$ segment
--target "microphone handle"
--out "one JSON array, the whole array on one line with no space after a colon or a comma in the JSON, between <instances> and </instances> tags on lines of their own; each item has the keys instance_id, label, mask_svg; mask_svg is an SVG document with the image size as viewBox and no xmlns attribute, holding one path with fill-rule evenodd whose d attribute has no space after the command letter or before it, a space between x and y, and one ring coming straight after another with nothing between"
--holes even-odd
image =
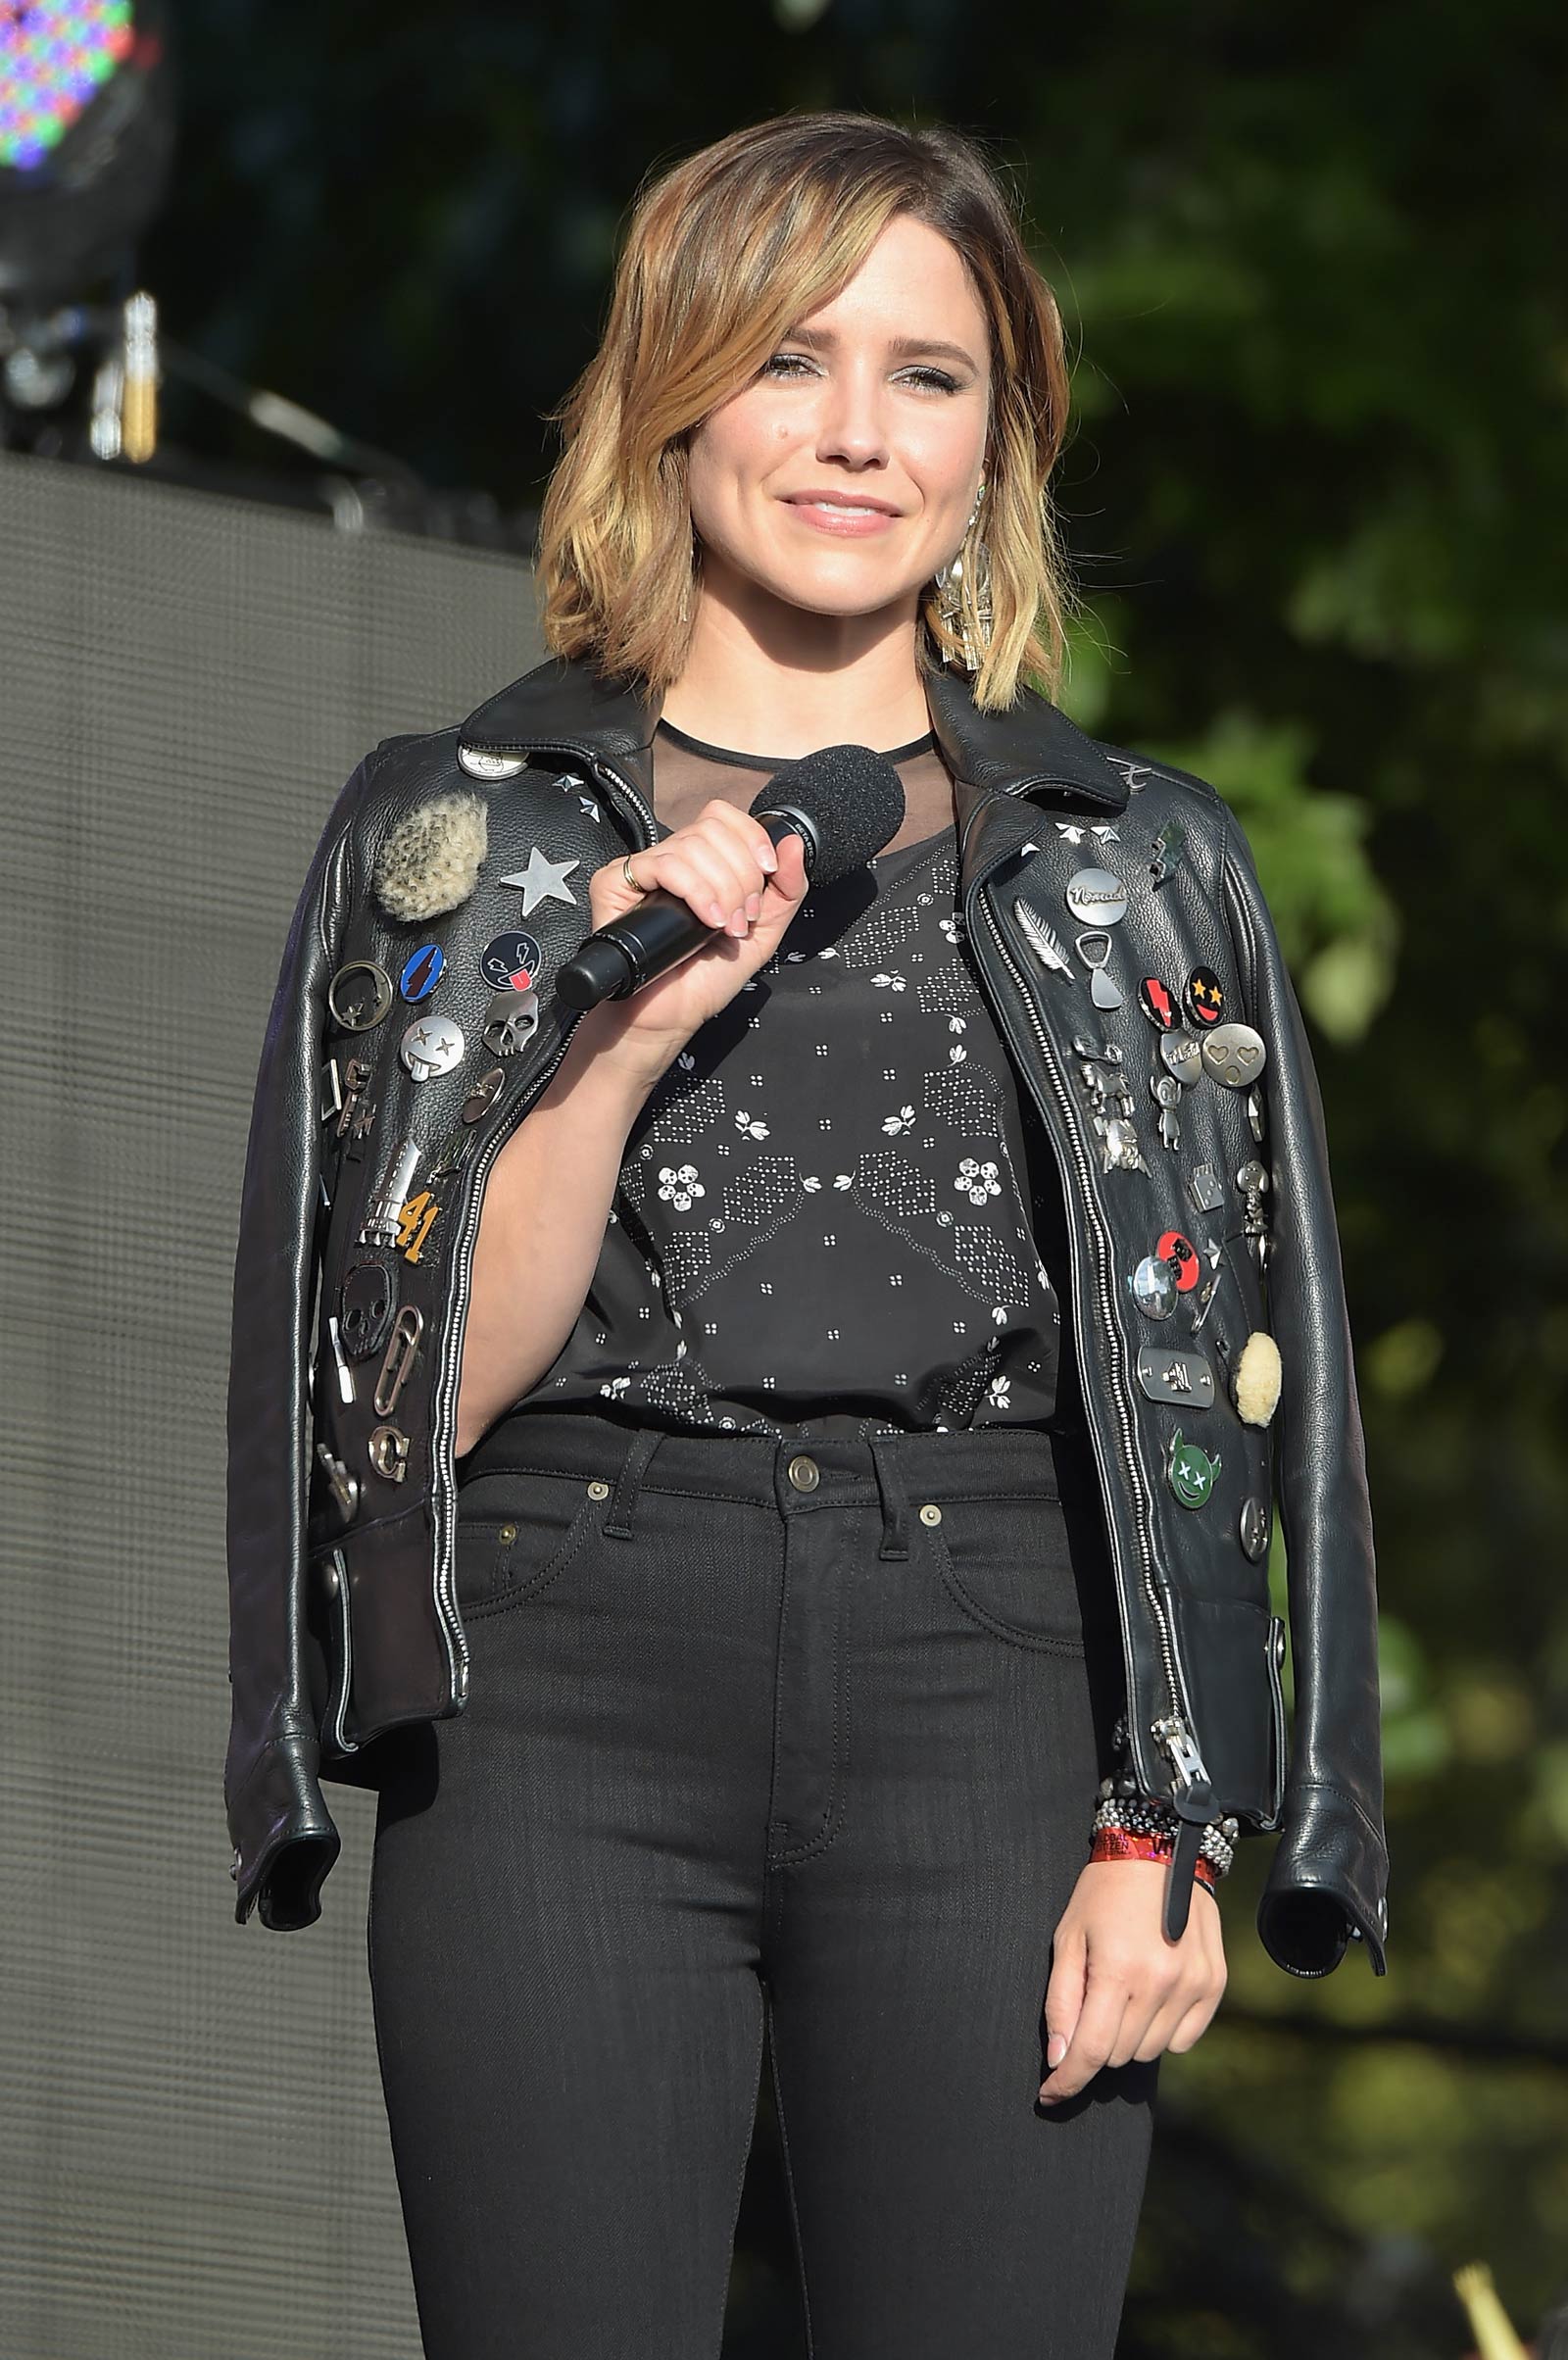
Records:
<instances>
[{"instance_id":1,"label":"microphone handle","mask_svg":"<svg viewBox=\"0 0 1568 2360\"><path fill-rule=\"evenodd\" d=\"M557 972L557 996L569 1008L582 1013L606 999L623 999L700 951L720 929L698 917L684 900L662 888L654 888L633 908L588 936ZM807 814L787 809L757 814L775 846L790 832L801 835L806 846L808 874L815 850L816 834Z\"/></svg>"}]
</instances>

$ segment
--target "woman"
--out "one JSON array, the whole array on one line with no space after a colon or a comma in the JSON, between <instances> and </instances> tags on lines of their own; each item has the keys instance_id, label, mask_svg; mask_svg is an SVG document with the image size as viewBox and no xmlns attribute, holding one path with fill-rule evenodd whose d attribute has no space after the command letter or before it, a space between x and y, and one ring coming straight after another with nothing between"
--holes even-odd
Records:
<instances>
[{"instance_id":1,"label":"woman","mask_svg":"<svg viewBox=\"0 0 1568 2360\"><path fill-rule=\"evenodd\" d=\"M822 2355L1111 2354L1142 2203L1159 2058L1201 2038L1227 1979L1216 1892L1241 1830L1285 1827L1259 1924L1281 1964L1313 1975L1385 1931L1370 1538L1318 1106L1298 1017L1245 848L1210 788L1089 741L1023 679L1059 677L1065 597L1045 501L1068 402L1060 321L983 160L956 135L822 114L741 131L663 175L635 210L602 348L574 393L541 528L546 633L557 659L438 738L388 741L349 782L305 888L257 1099L239 1273L231 1530L236 1724L227 1779L240 1914L305 1925L337 1847L318 1774L379 1788L368 1941L379 2054L427 2354L715 2355L766 2029L811 2349ZM769 834L752 807L783 764L845 744L886 754L906 813L865 863L813 886L798 833ZM684 963L578 1017L551 990L573 947L659 890L713 931ZM311 1516L280 1525L275 1477L299 1425L260 1446L258 1370L308 1327L313 1256L274 1249L309 1226L325 1198ZM1298 1706L1290 1786L1266 1570L1273 1413L1281 1385ZM325 1050L319 1156L278 1144ZM399 1052L372 1055L399 981ZM286 1556L293 1619L265 1611Z\"/></svg>"}]
</instances>

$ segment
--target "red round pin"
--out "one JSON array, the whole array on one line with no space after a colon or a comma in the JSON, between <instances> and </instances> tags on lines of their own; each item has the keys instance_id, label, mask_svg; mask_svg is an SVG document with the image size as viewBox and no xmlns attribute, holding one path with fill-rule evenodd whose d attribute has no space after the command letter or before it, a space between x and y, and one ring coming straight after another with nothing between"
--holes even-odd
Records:
<instances>
[{"instance_id":1,"label":"red round pin","mask_svg":"<svg viewBox=\"0 0 1568 2360\"><path fill-rule=\"evenodd\" d=\"M1183 1233L1168 1230L1159 1237L1155 1250L1156 1257L1172 1264L1176 1272L1176 1285L1179 1293L1189 1292L1199 1283L1200 1261L1195 1246Z\"/></svg>"}]
</instances>

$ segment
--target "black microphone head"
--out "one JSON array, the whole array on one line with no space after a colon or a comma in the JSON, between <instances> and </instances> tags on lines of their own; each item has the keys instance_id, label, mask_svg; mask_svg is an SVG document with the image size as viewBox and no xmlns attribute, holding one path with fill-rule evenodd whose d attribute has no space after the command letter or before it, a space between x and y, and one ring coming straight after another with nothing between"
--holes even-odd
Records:
<instances>
[{"instance_id":1,"label":"black microphone head","mask_svg":"<svg viewBox=\"0 0 1568 2360\"><path fill-rule=\"evenodd\" d=\"M761 821L774 814L799 823L807 842L808 872L813 886L832 884L871 860L897 831L905 815L905 793L897 771L885 756L861 745L846 744L826 748L784 765L752 801L751 813Z\"/></svg>"}]
</instances>

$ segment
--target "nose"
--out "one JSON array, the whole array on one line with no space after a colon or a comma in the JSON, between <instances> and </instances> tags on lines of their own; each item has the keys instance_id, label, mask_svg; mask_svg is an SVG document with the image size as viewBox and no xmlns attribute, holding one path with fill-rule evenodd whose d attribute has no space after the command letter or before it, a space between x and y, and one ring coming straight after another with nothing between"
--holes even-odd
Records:
<instances>
[{"instance_id":1,"label":"nose","mask_svg":"<svg viewBox=\"0 0 1568 2360\"><path fill-rule=\"evenodd\" d=\"M858 468L886 467L890 455L883 410L884 390L874 370L848 368L834 371L826 381L818 427L816 457L823 461L837 460Z\"/></svg>"}]
</instances>

